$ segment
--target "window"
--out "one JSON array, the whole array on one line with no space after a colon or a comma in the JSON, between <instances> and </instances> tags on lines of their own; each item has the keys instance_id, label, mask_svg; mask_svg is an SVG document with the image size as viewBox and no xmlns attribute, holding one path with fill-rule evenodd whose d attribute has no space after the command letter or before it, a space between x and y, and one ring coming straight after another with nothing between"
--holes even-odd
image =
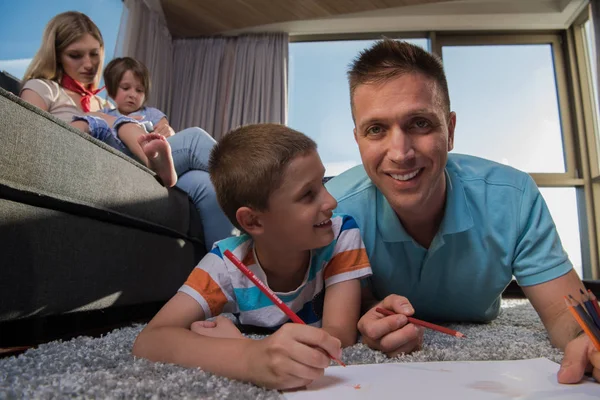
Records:
<instances>
[{"instance_id":1,"label":"window","mask_svg":"<svg viewBox=\"0 0 600 400\"><path fill-rule=\"evenodd\" d=\"M457 112L457 125L455 135L455 152L473 155L496 161L530 173L562 173L566 172L552 49L550 44L519 45L444 46L442 55L449 85L452 110Z\"/></svg>"},{"instance_id":2,"label":"window","mask_svg":"<svg viewBox=\"0 0 600 400\"><path fill-rule=\"evenodd\" d=\"M564 249L578 274L583 278L583 269L581 241L576 190L575 188L540 188L540 191L546 203L554 221Z\"/></svg>"},{"instance_id":3,"label":"window","mask_svg":"<svg viewBox=\"0 0 600 400\"><path fill-rule=\"evenodd\" d=\"M354 124L351 116L349 90L346 74L349 65L361 50L368 48L376 40L345 40L343 41L306 42L291 42L289 48L289 63L288 126L306 134L317 142L320 155L326 169L325 176L334 176L362 162L353 135ZM424 48L428 47L428 39L413 39L409 41Z\"/></svg>"},{"instance_id":4,"label":"window","mask_svg":"<svg viewBox=\"0 0 600 400\"><path fill-rule=\"evenodd\" d=\"M91 2L83 2L79 0L65 0L58 2L51 2L44 0L29 0L21 2L11 2L10 11L0 14L0 70L4 70L19 79L22 78L32 58L40 47L43 30L52 17L66 11L79 11L84 13L92 19L101 31L105 44L105 64L112 58L118 34L123 6L122 0L107 0Z\"/></svg>"}]
</instances>

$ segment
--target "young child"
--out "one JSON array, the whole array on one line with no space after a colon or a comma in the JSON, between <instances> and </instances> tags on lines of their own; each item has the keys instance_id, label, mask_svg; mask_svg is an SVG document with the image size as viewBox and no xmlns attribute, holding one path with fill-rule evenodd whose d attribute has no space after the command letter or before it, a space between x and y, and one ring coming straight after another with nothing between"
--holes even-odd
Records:
<instances>
[{"instance_id":1,"label":"young child","mask_svg":"<svg viewBox=\"0 0 600 400\"><path fill-rule=\"evenodd\" d=\"M175 133L169 124L165 114L159 109L145 106L150 90L151 83L148 69L144 64L137 60L130 57L124 57L111 60L104 70L104 80L108 94L115 103L116 108L105 107L102 111L106 114L117 117L122 116L139 117L138 120L147 132L154 132L166 137L172 136Z\"/></svg>"},{"instance_id":2,"label":"young child","mask_svg":"<svg viewBox=\"0 0 600 400\"><path fill-rule=\"evenodd\" d=\"M106 67L103 75L108 95L115 103L116 108L106 107L102 110L103 116L81 116L74 118L90 125L86 130L93 136L122 152L141 161L155 171L163 180L175 183L178 177L190 170L208 171L208 157L216 142L210 135L200 128L194 127L183 130L174 137L175 133L163 112L156 108L145 106L151 83L148 69L143 63L130 57L114 58ZM149 153L149 149L155 151L151 146L167 147L169 153L168 157L159 157L162 153ZM168 143L147 143L146 140L160 140L164 142L165 137ZM106 121L106 114L115 121L110 126ZM152 131L153 135L146 135Z\"/></svg>"},{"instance_id":3,"label":"young child","mask_svg":"<svg viewBox=\"0 0 600 400\"><path fill-rule=\"evenodd\" d=\"M194 269L177 294L163 307L138 336L133 348L134 355L157 361L200 367L206 371L272 388L282 389L303 386L320 376L329 364L328 353L336 357L342 356L340 347L356 343L361 291L359 280L372 274L358 226L350 216L332 214L337 202L323 186L324 167L317 152L315 142L303 134L281 125L261 124L241 127L226 135L214 149L210 159L210 174L222 209L234 225L244 233L218 242ZM229 249L285 302L307 325L289 323L287 316L277 307L222 254ZM217 316L224 312L234 313L240 324L277 330L263 340L251 340L244 337L226 317L218 317L215 322L194 322Z\"/></svg>"},{"instance_id":4,"label":"young child","mask_svg":"<svg viewBox=\"0 0 600 400\"><path fill-rule=\"evenodd\" d=\"M138 160L157 173L164 185L169 187L174 185L177 181L177 176L171 152L171 147L165 138L172 136L172 131L163 113L156 109L148 109L147 116L143 106L146 99L145 95L150 85L148 70L144 65L131 58L123 59L119 58L111 61L103 73L108 94L116 102L116 108L105 107L101 112L73 117L73 125L114 148ZM157 129L148 117L156 119ZM112 123L106 122L112 119Z\"/></svg>"}]
</instances>

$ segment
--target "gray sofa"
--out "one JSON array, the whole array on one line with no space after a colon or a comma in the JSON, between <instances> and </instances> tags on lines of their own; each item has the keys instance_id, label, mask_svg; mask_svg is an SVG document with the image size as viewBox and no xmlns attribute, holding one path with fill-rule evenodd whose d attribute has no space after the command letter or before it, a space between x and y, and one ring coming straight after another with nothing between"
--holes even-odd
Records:
<instances>
[{"instance_id":1,"label":"gray sofa","mask_svg":"<svg viewBox=\"0 0 600 400\"><path fill-rule=\"evenodd\" d=\"M176 188L166 190L156 179L154 174L142 165L0 88L0 322L81 312L165 301L173 295L205 252L201 234L201 222L193 205L185 193Z\"/></svg>"}]
</instances>

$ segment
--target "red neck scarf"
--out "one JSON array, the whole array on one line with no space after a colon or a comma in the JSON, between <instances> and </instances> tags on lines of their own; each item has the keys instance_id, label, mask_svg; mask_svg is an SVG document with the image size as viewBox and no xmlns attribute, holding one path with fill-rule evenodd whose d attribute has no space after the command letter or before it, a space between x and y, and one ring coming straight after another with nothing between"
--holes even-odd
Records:
<instances>
[{"instance_id":1,"label":"red neck scarf","mask_svg":"<svg viewBox=\"0 0 600 400\"><path fill-rule=\"evenodd\" d=\"M104 89L104 87L97 89L92 89L92 84L88 85L88 88L86 88L80 83L76 81L67 74L63 74L60 84L64 89L70 90L82 96L80 101L81 107L84 112L90 112L90 108L91 98Z\"/></svg>"}]
</instances>

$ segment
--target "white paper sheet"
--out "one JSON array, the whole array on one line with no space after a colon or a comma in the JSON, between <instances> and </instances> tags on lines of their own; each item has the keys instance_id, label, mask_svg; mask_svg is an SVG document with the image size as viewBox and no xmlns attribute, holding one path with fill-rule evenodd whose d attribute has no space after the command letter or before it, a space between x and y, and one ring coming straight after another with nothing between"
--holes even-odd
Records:
<instances>
[{"instance_id":1,"label":"white paper sheet","mask_svg":"<svg viewBox=\"0 0 600 400\"><path fill-rule=\"evenodd\" d=\"M293 400L370 399L378 400L382 399L487 400L512 399L525 400L600 400L600 384L594 382L591 378L578 385L559 385L555 378L560 365L544 358L528 360L501 361L430 362L420 363L399 363L352 365L345 368L337 366L326 368L325 376L314 382L305 389L293 392L283 392L282 397Z\"/></svg>"}]
</instances>

